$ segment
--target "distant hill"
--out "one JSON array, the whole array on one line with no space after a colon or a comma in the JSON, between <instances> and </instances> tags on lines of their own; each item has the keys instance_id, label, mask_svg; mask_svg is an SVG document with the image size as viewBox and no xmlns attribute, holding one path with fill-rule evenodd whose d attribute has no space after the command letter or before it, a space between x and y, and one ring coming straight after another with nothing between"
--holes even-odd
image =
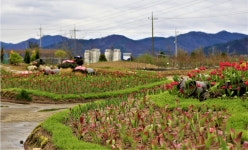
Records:
<instances>
[{"instance_id":1,"label":"distant hill","mask_svg":"<svg viewBox=\"0 0 248 150\"><path fill-rule=\"evenodd\" d=\"M217 44L210 46L206 47L203 49L205 54L209 54L217 51L219 52L223 52L231 54L246 54L247 56L248 52L248 37L245 37L245 38L237 40L230 41L226 43L221 44Z\"/></svg>"},{"instance_id":2,"label":"distant hill","mask_svg":"<svg viewBox=\"0 0 248 150\"><path fill-rule=\"evenodd\" d=\"M122 52L131 52L135 56L148 52L152 52L152 38L147 38L139 40L133 40L126 37L122 35L111 35L106 37L94 39L86 40L82 40L76 39L77 47L77 54L83 54L85 50L95 48L99 48L102 53L107 49L115 48L116 49L121 49ZM235 40L241 39L247 37L248 35L237 33L231 33L226 31L222 31L215 34L210 34L202 32L191 32L184 34L179 35L177 38L178 44L178 48L191 52L195 49L200 47L204 47L211 46L215 44L225 43L230 41ZM69 38L58 35L52 36L47 35L42 37L42 48L49 49L69 49L74 50L74 40L69 39ZM162 51L166 53L174 54L174 50L175 48L174 43L175 37L170 37L166 38L162 37L154 37L154 47L155 51ZM37 42L39 45L39 39L31 39L15 44L9 43L5 43L1 42L5 50L6 49L11 49L15 50L20 49L25 49L28 45L28 41Z\"/></svg>"},{"instance_id":3,"label":"distant hill","mask_svg":"<svg viewBox=\"0 0 248 150\"><path fill-rule=\"evenodd\" d=\"M29 42L38 43L39 46L40 44L40 39L36 39L32 38L27 40L16 44L8 43L1 42L1 43L4 48L4 49L9 50L9 49L16 50L24 49L28 48L28 44ZM41 38L42 42L42 48L45 47L50 46L48 45L53 45L55 43L59 43L64 41L68 39L68 38L58 35L54 36L46 35Z\"/></svg>"}]
</instances>

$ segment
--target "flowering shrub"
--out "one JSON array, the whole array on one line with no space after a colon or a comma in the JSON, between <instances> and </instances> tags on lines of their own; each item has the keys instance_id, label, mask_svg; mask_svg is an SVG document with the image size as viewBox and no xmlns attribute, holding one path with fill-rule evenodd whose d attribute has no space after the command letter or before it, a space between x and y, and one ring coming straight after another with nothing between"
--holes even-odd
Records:
<instances>
[{"instance_id":1,"label":"flowering shrub","mask_svg":"<svg viewBox=\"0 0 248 150\"><path fill-rule=\"evenodd\" d=\"M221 68L218 68L208 73L205 67L200 67L200 70L194 70L188 73L188 78L183 81L184 80L181 81L180 86L174 86L176 85L173 81L172 83L171 92L177 93L178 95L186 97L190 96L194 93L198 93L199 94L193 96L199 97L207 91L210 97L231 96L246 96L248 91L248 62L246 63L242 62L241 60L239 64L226 62L225 63L221 62L220 61L219 66ZM204 84L207 84L207 87L200 87ZM201 84L196 84L198 83L203 83Z\"/></svg>"},{"instance_id":2,"label":"flowering shrub","mask_svg":"<svg viewBox=\"0 0 248 150\"><path fill-rule=\"evenodd\" d=\"M86 68L81 66L76 66L78 67L75 67L74 71L79 71L83 73L87 73L87 72Z\"/></svg>"},{"instance_id":3,"label":"flowering shrub","mask_svg":"<svg viewBox=\"0 0 248 150\"><path fill-rule=\"evenodd\" d=\"M76 62L73 60L64 60L61 65L58 66L58 68L72 68L73 69L77 66L78 66Z\"/></svg>"}]
</instances>

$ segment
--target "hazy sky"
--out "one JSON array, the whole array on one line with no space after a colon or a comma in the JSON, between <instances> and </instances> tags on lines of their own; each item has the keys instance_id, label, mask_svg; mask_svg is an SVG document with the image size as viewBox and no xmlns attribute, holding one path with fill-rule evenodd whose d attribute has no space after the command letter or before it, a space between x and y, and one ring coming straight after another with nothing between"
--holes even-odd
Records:
<instances>
[{"instance_id":1,"label":"hazy sky","mask_svg":"<svg viewBox=\"0 0 248 150\"><path fill-rule=\"evenodd\" d=\"M61 35L69 37L74 36L72 31L75 25L77 30L76 35L77 39L83 39L98 38L113 34L119 34L134 39L139 39L151 37L151 20L147 19L153 14L158 19L154 21L154 36L167 37L175 35L175 28L181 34L191 31L200 31L210 33L215 33L224 30L231 32L236 32L248 34L248 0L152 0L67 0L1 0L1 41L16 43L32 38L39 38L40 31L39 28L42 27L42 35Z\"/></svg>"}]
</instances>

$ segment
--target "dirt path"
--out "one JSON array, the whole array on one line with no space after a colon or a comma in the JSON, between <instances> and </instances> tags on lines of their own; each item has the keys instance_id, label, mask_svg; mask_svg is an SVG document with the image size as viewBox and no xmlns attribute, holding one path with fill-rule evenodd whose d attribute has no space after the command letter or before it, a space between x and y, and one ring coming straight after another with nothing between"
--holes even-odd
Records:
<instances>
[{"instance_id":1,"label":"dirt path","mask_svg":"<svg viewBox=\"0 0 248 150\"><path fill-rule=\"evenodd\" d=\"M24 143L29 134L30 134L35 127L37 125L53 114L60 111L74 106L78 104L75 103L73 104L18 104L6 102L1 102L1 149L4 150L23 150L23 144L19 144L21 140ZM52 108L58 109L60 109L56 111L40 112L37 111L41 110L48 109L54 109Z\"/></svg>"}]
</instances>

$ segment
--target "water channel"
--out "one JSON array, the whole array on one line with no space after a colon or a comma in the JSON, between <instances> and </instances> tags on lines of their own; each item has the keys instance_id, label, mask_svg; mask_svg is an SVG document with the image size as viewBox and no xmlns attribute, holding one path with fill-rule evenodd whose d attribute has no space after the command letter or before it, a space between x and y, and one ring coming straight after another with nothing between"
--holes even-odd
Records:
<instances>
[{"instance_id":1,"label":"water channel","mask_svg":"<svg viewBox=\"0 0 248 150\"><path fill-rule=\"evenodd\" d=\"M1 102L1 125L0 123L1 129L1 150L23 150L24 148L22 143L21 145L21 140L24 143L27 137L38 124L43 121L51 115L55 113L77 105L76 103L72 104L18 104L6 102ZM60 110L43 112L38 112L39 110L43 110L45 109L58 109Z\"/></svg>"}]
</instances>

